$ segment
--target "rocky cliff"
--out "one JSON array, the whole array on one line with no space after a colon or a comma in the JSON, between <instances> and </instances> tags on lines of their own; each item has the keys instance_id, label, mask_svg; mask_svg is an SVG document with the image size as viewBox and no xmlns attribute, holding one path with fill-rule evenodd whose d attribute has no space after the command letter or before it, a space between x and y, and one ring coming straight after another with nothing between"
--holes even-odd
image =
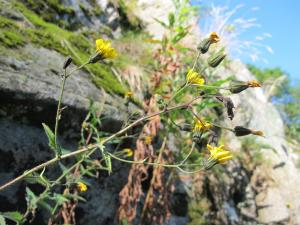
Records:
<instances>
[{"instance_id":1,"label":"rocky cliff","mask_svg":"<svg viewBox=\"0 0 300 225\"><path fill-rule=\"evenodd\" d=\"M79 64L89 58L85 50L92 51L87 37L92 37L99 32L104 36L115 38L120 37L122 29L136 30L143 29L159 39L165 31L161 25L155 22L154 18L166 21L168 13L173 10L172 1L142 0L134 1L134 10L122 1L110 1L102 0L94 1L82 0L78 1L64 0L58 5L50 1L48 5L40 1L12 1L0 0L0 44L0 156L2 160L0 167L0 179L2 184L29 168L50 158L51 154L41 124L46 123L53 127L59 91L61 67L66 55L70 54L75 55L75 63ZM243 125L265 131L265 138L237 138L226 133L220 137L236 154L236 159L221 169L192 176L181 174L173 196L172 217L166 224L300 224L300 188L300 180L299 169L294 165L297 158L292 146L285 139L283 123L278 112L261 90L249 90L232 98L235 105L236 116L233 121L224 120L228 126ZM78 134L83 120L87 112L91 100L101 110L104 120L103 131L113 132L119 129L125 117L126 107L122 96L125 91L122 82L130 84L130 80L125 81L119 78L117 73L109 72L105 66L93 66L88 70L78 71L68 80L63 105L68 106L63 115L60 130L60 138L66 148L75 149L79 139ZM86 194L87 203L79 205L78 224L113 224L118 207L119 192L126 183L129 166L118 163L112 176L103 175L90 181L94 188ZM10 211L25 208L24 191L24 183L20 183L0 193L0 211ZM240 61L232 61L226 67L218 68L217 76L223 78L233 75L240 80L253 80L253 76ZM193 34L184 41L193 47L202 36L196 25L196 21L192 18L191 23L195 28ZM35 224L41 224L45 215L38 214ZM130 72L134 71L143 72L137 64L132 66ZM133 103L130 108L138 109Z\"/></svg>"}]
</instances>

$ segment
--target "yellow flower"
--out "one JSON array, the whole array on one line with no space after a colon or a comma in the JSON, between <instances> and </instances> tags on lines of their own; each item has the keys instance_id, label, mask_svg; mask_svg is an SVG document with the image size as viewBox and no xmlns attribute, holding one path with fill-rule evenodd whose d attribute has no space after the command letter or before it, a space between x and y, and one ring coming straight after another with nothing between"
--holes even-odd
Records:
<instances>
[{"instance_id":1,"label":"yellow flower","mask_svg":"<svg viewBox=\"0 0 300 225\"><path fill-rule=\"evenodd\" d=\"M151 136L146 136L144 140L145 144L151 144L153 137Z\"/></svg>"},{"instance_id":2,"label":"yellow flower","mask_svg":"<svg viewBox=\"0 0 300 225\"><path fill-rule=\"evenodd\" d=\"M247 85L248 83L248 87L261 87L261 85L258 81L254 80L250 80L252 81L248 81Z\"/></svg>"},{"instance_id":3,"label":"yellow flower","mask_svg":"<svg viewBox=\"0 0 300 225\"><path fill-rule=\"evenodd\" d=\"M193 132L206 131L212 128L212 125L211 124L206 122L203 120L199 121L201 120L197 119L196 118L193 130Z\"/></svg>"},{"instance_id":4,"label":"yellow flower","mask_svg":"<svg viewBox=\"0 0 300 225\"><path fill-rule=\"evenodd\" d=\"M133 96L133 92L129 91L128 90L125 94L126 99L127 98L131 98Z\"/></svg>"},{"instance_id":5,"label":"yellow flower","mask_svg":"<svg viewBox=\"0 0 300 225\"><path fill-rule=\"evenodd\" d=\"M123 153L127 156L125 157L129 157L133 156L133 152L132 149L128 148L124 148L126 149L123 149Z\"/></svg>"},{"instance_id":6,"label":"yellow flower","mask_svg":"<svg viewBox=\"0 0 300 225\"><path fill-rule=\"evenodd\" d=\"M96 52L100 55L102 59L112 59L116 57L117 55L117 53L115 49L111 47L111 45L110 41L106 41L102 39L97 39L96 42Z\"/></svg>"},{"instance_id":7,"label":"yellow flower","mask_svg":"<svg viewBox=\"0 0 300 225\"><path fill-rule=\"evenodd\" d=\"M224 146L222 145L218 147L214 147L208 144L207 143L207 147L211 154L209 159L217 160L217 163L224 163L229 160L232 159L232 155L231 155L230 151L227 151L223 149Z\"/></svg>"},{"instance_id":8,"label":"yellow flower","mask_svg":"<svg viewBox=\"0 0 300 225\"><path fill-rule=\"evenodd\" d=\"M84 182L79 182L78 184L77 182L77 187L78 191L82 192L86 192L87 191L87 187L86 184L82 183Z\"/></svg>"},{"instance_id":9,"label":"yellow flower","mask_svg":"<svg viewBox=\"0 0 300 225\"><path fill-rule=\"evenodd\" d=\"M211 32L210 35L210 39L212 43L218 43L216 42L220 41L220 39L216 32Z\"/></svg>"},{"instance_id":10,"label":"yellow flower","mask_svg":"<svg viewBox=\"0 0 300 225\"><path fill-rule=\"evenodd\" d=\"M191 69L189 69L187 74L186 77L187 83L190 84L203 85L205 81L199 74Z\"/></svg>"}]
</instances>

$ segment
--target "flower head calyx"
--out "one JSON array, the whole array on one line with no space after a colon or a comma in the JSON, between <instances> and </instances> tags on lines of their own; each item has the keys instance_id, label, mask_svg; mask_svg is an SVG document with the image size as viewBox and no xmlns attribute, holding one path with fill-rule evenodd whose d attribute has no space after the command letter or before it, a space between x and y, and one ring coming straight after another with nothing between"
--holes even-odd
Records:
<instances>
[{"instance_id":1,"label":"flower head calyx","mask_svg":"<svg viewBox=\"0 0 300 225\"><path fill-rule=\"evenodd\" d=\"M201 85L203 85L205 82L204 78L203 78L195 71L191 69L189 69L187 75L186 74L186 79L188 84Z\"/></svg>"}]
</instances>

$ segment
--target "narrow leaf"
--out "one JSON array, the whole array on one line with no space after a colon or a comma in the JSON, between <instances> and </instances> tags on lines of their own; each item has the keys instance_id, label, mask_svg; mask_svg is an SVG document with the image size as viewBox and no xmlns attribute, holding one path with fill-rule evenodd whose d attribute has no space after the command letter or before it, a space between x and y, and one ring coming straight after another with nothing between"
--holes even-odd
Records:
<instances>
[{"instance_id":1,"label":"narrow leaf","mask_svg":"<svg viewBox=\"0 0 300 225\"><path fill-rule=\"evenodd\" d=\"M23 219L23 217L21 213L17 211L12 211L14 212L6 212L2 214L5 218L12 220L18 223L21 223Z\"/></svg>"},{"instance_id":2,"label":"narrow leaf","mask_svg":"<svg viewBox=\"0 0 300 225\"><path fill-rule=\"evenodd\" d=\"M43 127L48 138L50 148L56 151L55 138L55 136L51 129L44 123L42 123Z\"/></svg>"},{"instance_id":3,"label":"narrow leaf","mask_svg":"<svg viewBox=\"0 0 300 225\"><path fill-rule=\"evenodd\" d=\"M0 217L0 225L6 225L5 219L1 214Z\"/></svg>"},{"instance_id":4,"label":"narrow leaf","mask_svg":"<svg viewBox=\"0 0 300 225\"><path fill-rule=\"evenodd\" d=\"M98 148L100 148L102 155L103 159L104 158L107 169L108 169L108 170L109 175L112 171L112 167L111 158L107 153L105 149L105 146L102 145Z\"/></svg>"}]
</instances>

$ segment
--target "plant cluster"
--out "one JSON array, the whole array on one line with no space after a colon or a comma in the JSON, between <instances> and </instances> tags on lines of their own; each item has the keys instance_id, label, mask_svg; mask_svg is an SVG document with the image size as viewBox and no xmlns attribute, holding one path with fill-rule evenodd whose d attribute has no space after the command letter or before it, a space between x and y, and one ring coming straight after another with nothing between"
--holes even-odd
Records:
<instances>
[{"instance_id":1,"label":"plant cluster","mask_svg":"<svg viewBox=\"0 0 300 225\"><path fill-rule=\"evenodd\" d=\"M120 193L119 219L121 223L127 224L132 222L136 215L136 205L141 193L142 176L149 168L153 168L153 173L140 220L142 224L151 224L149 220L161 225L170 213L166 207L165 217L161 217L161 212L157 211L158 207L162 207L169 197L169 192L174 171L187 174L192 174L206 171L219 164L224 164L233 158L232 152L222 145L218 145L215 135L217 129L228 131L237 136L255 135L263 136L262 132L240 126L232 127L225 127L214 121L213 113L209 109L216 107L224 107L227 112L228 118L232 120L234 116L234 105L228 94L237 94L249 88L256 88L261 86L258 81L244 81L230 80L227 86L222 85L229 81L215 81L210 72L226 60L225 48L218 49L218 43L222 38L215 32L210 33L205 39L201 40L193 57L193 64L188 67L183 66L182 52L188 51L180 45L180 41L189 34L190 27L185 23L188 16L189 9L175 1L178 5L176 14L169 14L169 24L158 21L171 32L161 40L151 40L160 46L154 56L160 66L155 67L151 81L150 94L144 100L144 112L136 112L128 115L128 119L120 130L112 134L101 132L101 124L100 115L92 106L82 125L80 146L78 150L71 151L64 148L58 141L58 128L63 109L62 102L66 81L76 71L100 63L102 64L117 57L117 51L112 47L110 42L102 39L96 40L96 50L87 61L69 72L69 67L73 62L73 57L68 57L62 67L61 86L54 132L44 123L43 126L49 141L49 145L55 155L52 159L30 169L14 179L0 186L0 191L22 180L32 183L37 183L43 187L42 193L37 194L27 187L26 191L27 209L24 213L16 212L0 213L0 221L4 223L5 219L15 221L18 225L33 220L39 207L45 207L51 215L47 224L56 224L62 221L65 225L75 223L74 211L79 201L85 201L81 194L92 188L85 180L86 177L97 177L101 170L113 173L113 160L132 165L127 184ZM172 152L167 146L167 140L170 132L186 143L181 145L182 149L179 154L174 156ZM55 163L59 164L62 171L59 177L55 179L46 176L48 167ZM128 138L136 139L135 151L131 147L121 148L122 140ZM128 104L134 97L134 91L127 91L124 97ZM77 161L68 167L64 163L64 159L74 157ZM92 156L97 152L101 154L101 158L96 160ZM108 145L116 144L114 151L109 150ZM165 178L167 168L174 169ZM205 140L208 152L202 149ZM154 139L160 144L156 147ZM129 203L135 207L128 207ZM210 54L209 58L203 55ZM143 129L134 129L139 127Z\"/></svg>"}]
</instances>

